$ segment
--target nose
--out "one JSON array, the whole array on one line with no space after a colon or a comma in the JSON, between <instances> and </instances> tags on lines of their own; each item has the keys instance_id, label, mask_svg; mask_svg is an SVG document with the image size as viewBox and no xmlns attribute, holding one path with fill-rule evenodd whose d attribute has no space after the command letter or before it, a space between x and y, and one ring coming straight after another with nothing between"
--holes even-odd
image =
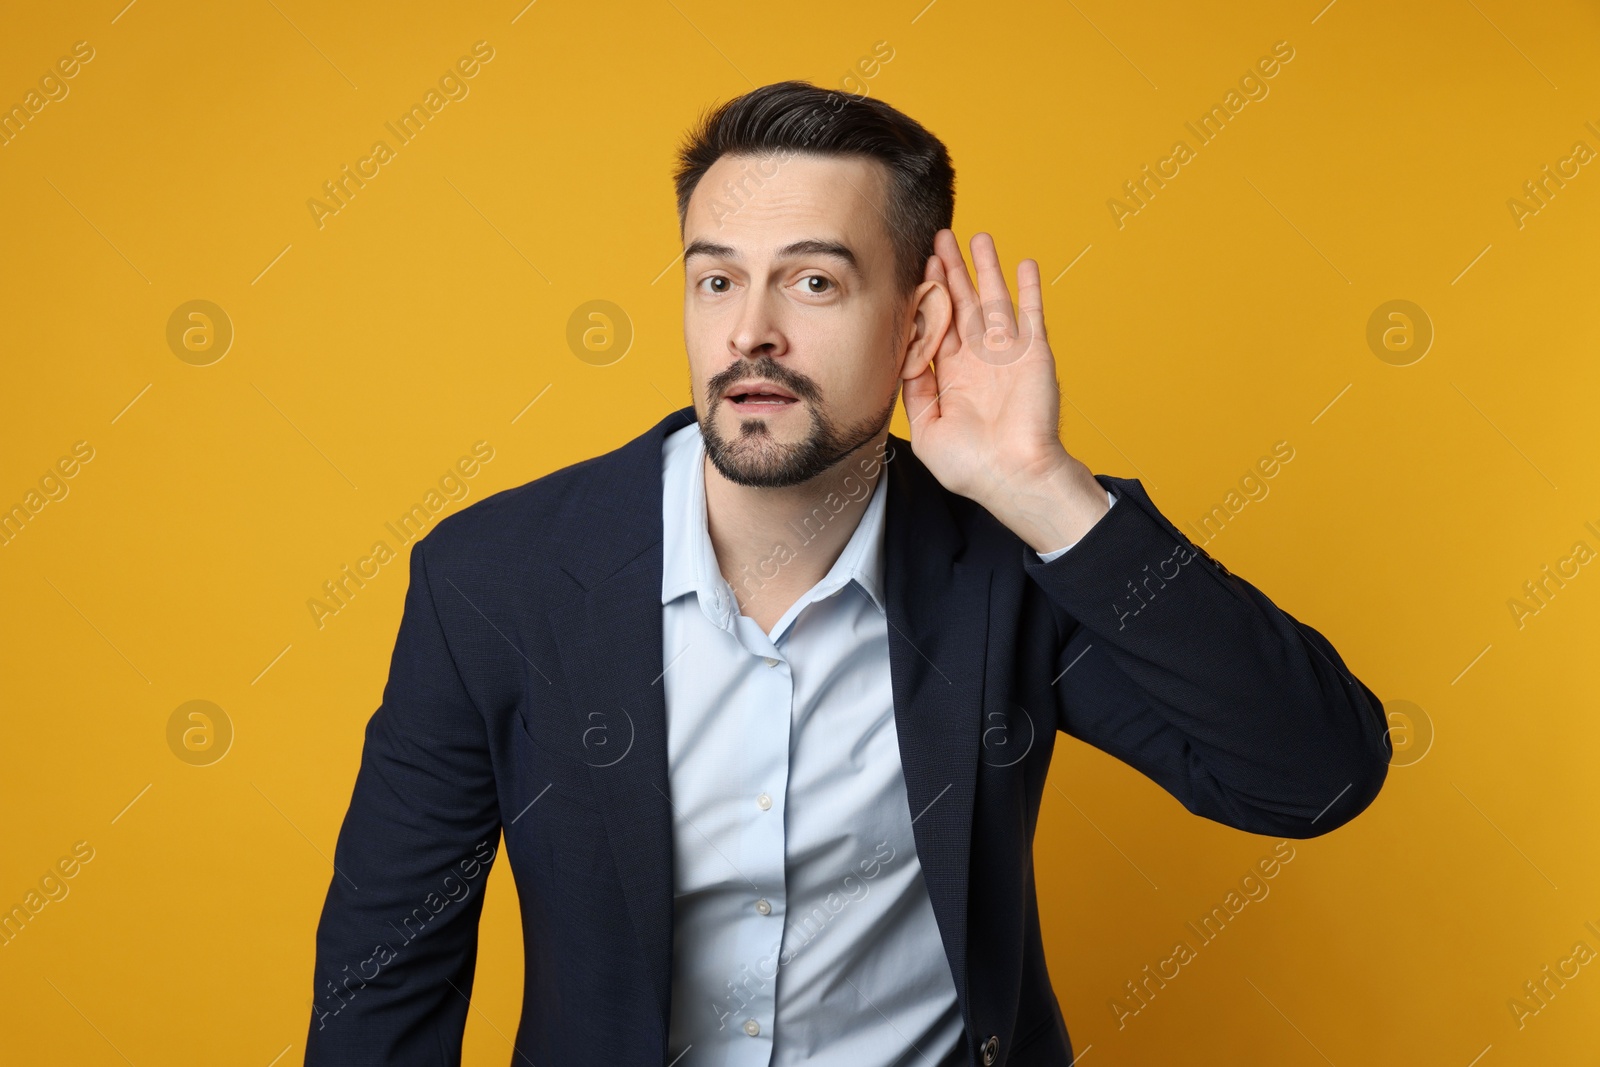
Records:
<instances>
[{"instance_id":1,"label":"nose","mask_svg":"<svg viewBox=\"0 0 1600 1067\"><path fill-rule=\"evenodd\" d=\"M787 343L781 329L776 299L760 289L752 290L741 307L729 336L729 351L737 357L755 359L764 356L779 357L787 351Z\"/></svg>"}]
</instances>

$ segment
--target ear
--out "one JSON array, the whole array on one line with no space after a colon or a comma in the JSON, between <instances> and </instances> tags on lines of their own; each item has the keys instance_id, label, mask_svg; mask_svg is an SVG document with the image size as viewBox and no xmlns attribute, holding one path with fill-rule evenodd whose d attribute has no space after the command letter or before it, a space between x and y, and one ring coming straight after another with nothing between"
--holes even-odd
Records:
<instances>
[{"instance_id":1,"label":"ear","mask_svg":"<svg viewBox=\"0 0 1600 1067\"><path fill-rule=\"evenodd\" d=\"M905 380L916 379L924 373L938 351L946 334L952 326L953 305L937 256L931 256L925 270L925 279L912 294L912 326L899 377Z\"/></svg>"}]
</instances>

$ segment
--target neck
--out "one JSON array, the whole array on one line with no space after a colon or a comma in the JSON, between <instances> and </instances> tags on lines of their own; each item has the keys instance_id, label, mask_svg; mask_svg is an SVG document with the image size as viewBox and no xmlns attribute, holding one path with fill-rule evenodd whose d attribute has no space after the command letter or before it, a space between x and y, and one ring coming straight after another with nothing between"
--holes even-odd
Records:
<instances>
[{"instance_id":1,"label":"neck","mask_svg":"<svg viewBox=\"0 0 1600 1067\"><path fill-rule=\"evenodd\" d=\"M704 462L708 531L720 571L733 590L742 612L769 631L795 601L828 573L856 529L883 472L882 447L887 438L887 428L823 473L800 485L781 488L750 487L731 482L706 458Z\"/></svg>"}]
</instances>

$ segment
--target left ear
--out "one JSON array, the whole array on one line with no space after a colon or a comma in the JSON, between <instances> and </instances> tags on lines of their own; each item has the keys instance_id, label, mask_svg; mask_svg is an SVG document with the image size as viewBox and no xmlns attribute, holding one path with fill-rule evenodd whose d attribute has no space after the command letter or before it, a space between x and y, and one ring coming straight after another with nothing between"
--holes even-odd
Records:
<instances>
[{"instance_id":1,"label":"left ear","mask_svg":"<svg viewBox=\"0 0 1600 1067\"><path fill-rule=\"evenodd\" d=\"M948 290L937 267L937 256L932 256L926 269L925 279L912 294L913 318L911 334L908 340L900 375L903 380L912 380L923 374L936 354L953 321L953 304Z\"/></svg>"}]
</instances>

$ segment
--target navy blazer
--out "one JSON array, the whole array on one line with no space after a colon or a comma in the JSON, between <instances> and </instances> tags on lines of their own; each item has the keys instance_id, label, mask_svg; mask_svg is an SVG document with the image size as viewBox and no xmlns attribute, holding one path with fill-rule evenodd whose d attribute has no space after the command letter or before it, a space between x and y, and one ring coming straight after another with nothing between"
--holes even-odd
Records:
<instances>
[{"instance_id":1,"label":"navy blazer","mask_svg":"<svg viewBox=\"0 0 1600 1067\"><path fill-rule=\"evenodd\" d=\"M673 864L662 651L662 439L695 418L685 407L618 449L493 495L444 519L412 548L408 592L380 708L372 715L317 934L313 1008L306 1064L458 1064L472 986L484 887L502 836L518 892L525 959L524 1001L512 1064L666 1065L673 937ZM902 439L891 434L887 457L886 594L894 714L916 848L965 1022L968 1063L1068 1066L1073 1052L1046 970L1033 877L1033 834L1057 731L1077 737L1144 772L1194 813L1249 832L1297 839L1326 833L1360 813L1381 790L1391 753L1381 700L1349 672L1331 643L1198 548L1156 509L1138 480L1095 476L1121 498L1070 552L1048 563L980 506L943 488Z\"/></svg>"}]
</instances>

